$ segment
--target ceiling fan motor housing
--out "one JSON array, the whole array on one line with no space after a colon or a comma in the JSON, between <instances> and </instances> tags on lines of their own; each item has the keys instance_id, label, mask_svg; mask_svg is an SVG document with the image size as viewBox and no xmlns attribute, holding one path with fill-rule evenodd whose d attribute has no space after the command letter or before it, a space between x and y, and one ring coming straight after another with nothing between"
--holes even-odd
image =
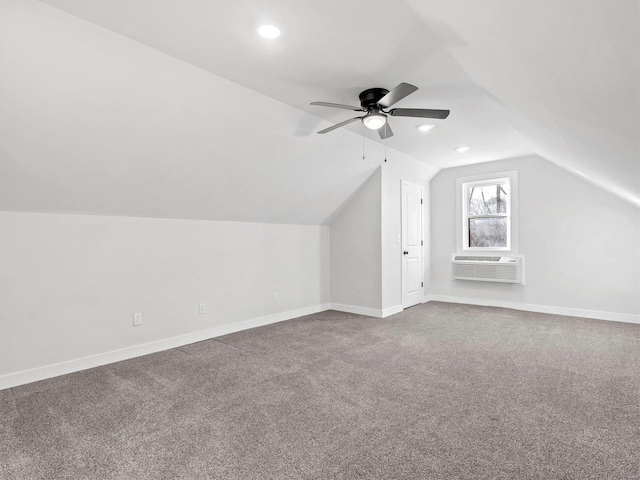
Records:
<instances>
[{"instance_id":1,"label":"ceiling fan motor housing","mask_svg":"<svg viewBox=\"0 0 640 480\"><path fill-rule=\"evenodd\" d=\"M365 90L359 94L359 97L362 108L369 109L376 106L379 100L389 93L389 90L382 88L371 88L366 90Z\"/></svg>"}]
</instances>

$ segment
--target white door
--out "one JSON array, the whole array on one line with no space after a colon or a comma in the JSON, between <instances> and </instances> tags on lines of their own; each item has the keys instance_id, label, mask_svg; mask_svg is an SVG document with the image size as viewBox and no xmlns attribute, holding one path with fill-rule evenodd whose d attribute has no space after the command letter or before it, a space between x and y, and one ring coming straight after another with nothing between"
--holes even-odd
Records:
<instances>
[{"instance_id":1,"label":"white door","mask_svg":"<svg viewBox=\"0 0 640 480\"><path fill-rule=\"evenodd\" d=\"M422 257L423 253L423 203L423 194L422 187L408 182L402 181L402 188L402 265L402 303L404 309L423 302L423 277L424 273Z\"/></svg>"}]
</instances>

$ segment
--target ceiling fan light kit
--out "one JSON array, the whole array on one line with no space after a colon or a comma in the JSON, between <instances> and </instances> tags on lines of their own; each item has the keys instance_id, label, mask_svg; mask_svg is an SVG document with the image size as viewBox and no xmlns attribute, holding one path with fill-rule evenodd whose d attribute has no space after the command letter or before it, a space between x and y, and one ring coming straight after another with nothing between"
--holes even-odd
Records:
<instances>
[{"instance_id":1,"label":"ceiling fan light kit","mask_svg":"<svg viewBox=\"0 0 640 480\"><path fill-rule=\"evenodd\" d=\"M341 127L359 120L369 129L378 131L380 138L384 139L394 136L388 123L388 116L396 116L444 119L450 114L450 110L416 109L407 108L386 110L400 100L414 92L419 88L407 83L401 83L390 91L383 88L371 88L359 93L360 107L326 102L312 102L311 105L321 106L344 109L359 112L366 112L365 115L349 119L318 132L320 134L324 134Z\"/></svg>"},{"instance_id":2,"label":"ceiling fan light kit","mask_svg":"<svg viewBox=\"0 0 640 480\"><path fill-rule=\"evenodd\" d=\"M376 130L382 127L387 121L387 116L383 114L379 113L379 111L372 111L363 117L362 120L363 124L369 129Z\"/></svg>"}]
</instances>

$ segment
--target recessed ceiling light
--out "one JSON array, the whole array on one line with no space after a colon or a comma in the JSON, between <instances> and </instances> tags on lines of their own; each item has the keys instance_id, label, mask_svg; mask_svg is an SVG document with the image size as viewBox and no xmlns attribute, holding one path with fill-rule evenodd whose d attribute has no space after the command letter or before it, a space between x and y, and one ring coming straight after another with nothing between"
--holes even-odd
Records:
<instances>
[{"instance_id":1,"label":"recessed ceiling light","mask_svg":"<svg viewBox=\"0 0 640 480\"><path fill-rule=\"evenodd\" d=\"M266 24L259 27L258 30L259 35L267 39L274 39L280 36L281 32L279 28L273 25Z\"/></svg>"},{"instance_id":2,"label":"recessed ceiling light","mask_svg":"<svg viewBox=\"0 0 640 480\"><path fill-rule=\"evenodd\" d=\"M471 147L465 146L458 146L460 147L456 147L455 150L460 153L466 152Z\"/></svg>"},{"instance_id":3,"label":"recessed ceiling light","mask_svg":"<svg viewBox=\"0 0 640 480\"><path fill-rule=\"evenodd\" d=\"M434 125L429 124L425 124L418 127L421 132L427 132L434 128Z\"/></svg>"}]
</instances>

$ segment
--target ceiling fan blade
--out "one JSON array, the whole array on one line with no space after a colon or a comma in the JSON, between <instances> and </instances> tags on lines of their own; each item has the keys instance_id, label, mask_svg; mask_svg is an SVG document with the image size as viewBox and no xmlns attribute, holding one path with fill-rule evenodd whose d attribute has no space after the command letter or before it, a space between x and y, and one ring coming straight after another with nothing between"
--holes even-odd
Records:
<instances>
[{"instance_id":1,"label":"ceiling fan blade","mask_svg":"<svg viewBox=\"0 0 640 480\"><path fill-rule=\"evenodd\" d=\"M364 109L360 107L356 107L342 104L331 103L327 102L312 102L311 105L328 107L337 108L355 111L365 111Z\"/></svg>"},{"instance_id":2,"label":"ceiling fan blade","mask_svg":"<svg viewBox=\"0 0 640 480\"><path fill-rule=\"evenodd\" d=\"M378 131L380 138L384 140L385 139L390 137L393 136L393 133L387 121L382 127L378 129Z\"/></svg>"},{"instance_id":3,"label":"ceiling fan blade","mask_svg":"<svg viewBox=\"0 0 640 480\"><path fill-rule=\"evenodd\" d=\"M428 118L443 119L447 118L450 112L449 110L424 109L402 108L397 108L389 111L388 114L392 116L416 117L423 118Z\"/></svg>"},{"instance_id":4,"label":"ceiling fan blade","mask_svg":"<svg viewBox=\"0 0 640 480\"><path fill-rule=\"evenodd\" d=\"M419 88L415 86L407 83L401 83L390 91L383 97L377 103L382 106L387 108L414 92Z\"/></svg>"},{"instance_id":5,"label":"ceiling fan blade","mask_svg":"<svg viewBox=\"0 0 640 480\"><path fill-rule=\"evenodd\" d=\"M364 117L354 117L356 118L349 119L345 121L339 123L325 129L317 132L319 134L324 134L353 122L359 120Z\"/></svg>"}]
</instances>

